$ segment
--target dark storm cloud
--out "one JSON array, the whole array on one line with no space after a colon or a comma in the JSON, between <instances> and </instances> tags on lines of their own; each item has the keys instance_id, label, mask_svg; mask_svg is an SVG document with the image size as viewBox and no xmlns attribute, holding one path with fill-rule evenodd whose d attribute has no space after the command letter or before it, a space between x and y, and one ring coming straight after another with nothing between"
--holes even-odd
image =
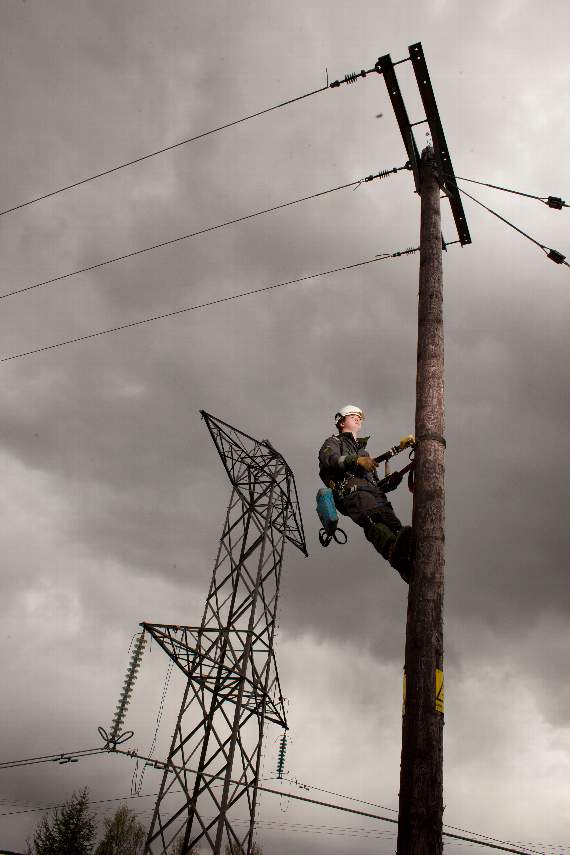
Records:
<instances>
[{"instance_id":1,"label":"dark storm cloud","mask_svg":"<svg viewBox=\"0 0 570 855\"><path fill-rule=\"evenodd\" d=\"M414 428L417 256L385 262L5 364L1 445L6 458L6 566L3 595L36 631L43 612L50 665L31 706L22 701L27 675L43 668L31 646L19 651L10 628L14 720L23 704L20 735L2 750L11 757L62 744L73 720L77 739L94 729L90 709L74 710L77 633L70 615L106 642L101 651L82 641L83 666L94 668L110 707L123 664L116 652L143 616L198 621L228 495L227 479L198 413L201 407L257 436L268 437L292 465L297 479L311 558L286 550L281 621L285 633L369 653L375 661L397 670L402 662L406 601L403 585L350 524L348 546L322 550L316 539L316 452L338 406L350 400L365 406L373 450L380 452ZM568 121L560 107L566 45L552 37L547 51L529 21L529 3L483 4L466 15L460 4L388 4L380 14L370 6L277 9L266 3L189 8L186 4L42 3L29 1L1 7L4 112L2 208L324 83L326 67L337 78L390 50L396 60L415 39L423 41L457 173L526 189L565 195L560 172ZM447 655L458 683L488 660L512 669L536 695L539 713L562 732L567 725L567 465L568 287L564 269L465 201L474 246L446 254L447 462ZM403 163L404 153L382 80L369 79L277 112L2 218L2 292ZM3 353L11 353L418 244L419 206L406 173L150 253L3 302ZM538 237L567 252L567 219L534 203L486 195L481 196ZM21 772L12 791L43 800L53 781L47 771L28 787ZM394 501L403 521L411 517L411 498L402 487ZM453 221L444 209L444 234L453 239ZM420 114L402 65L403 88ZM40 706L50 723L34 732Z\"/></svg>"}]
</instances>

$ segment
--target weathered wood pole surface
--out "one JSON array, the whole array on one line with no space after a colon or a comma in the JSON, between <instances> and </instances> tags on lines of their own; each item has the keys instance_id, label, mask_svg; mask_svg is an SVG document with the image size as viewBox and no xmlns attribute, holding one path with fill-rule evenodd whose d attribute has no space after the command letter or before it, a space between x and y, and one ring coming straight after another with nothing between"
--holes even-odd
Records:
<instances>
[{"instance_id":1,"label":"weathered wood pole surface","mask_svg":"<svg viewBox=\"0 0 570 855\"><path fill-rule=\"evenodd\" d=\"M421 171L421 216L415 432L417 440L413 521L416 541L415 565L409 589L405 654L405 708L403 718L397 854L402 855L442 855L443 775L443 711L436 710L436 671L443 672L444 514L444 357L441 223L440 218L440 189L434 169L433 150L429 147L422 152Z\"/></svg>"}]
</instances>

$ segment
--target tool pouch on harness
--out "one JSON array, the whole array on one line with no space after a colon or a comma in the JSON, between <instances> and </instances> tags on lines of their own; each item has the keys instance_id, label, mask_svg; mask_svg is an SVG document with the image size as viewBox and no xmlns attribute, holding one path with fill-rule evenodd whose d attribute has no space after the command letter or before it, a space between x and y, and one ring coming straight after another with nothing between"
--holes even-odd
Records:
<instances>
[{"instance_id":1,"label":"tool pouch on harness","mask_svg":"<svg viewBox=\"0 0 570 855\"><path fill-rule=\"evenodd\" d=\"M347 535L342 529L338 528L338 515L333 496L333 491L329 488L322 487L318 491L316 497L316 508L322 527L319 533L319 540L322 546L327 547L333 539L339 544L343 544L347 542Z\"/></svg>"}]
</instances>

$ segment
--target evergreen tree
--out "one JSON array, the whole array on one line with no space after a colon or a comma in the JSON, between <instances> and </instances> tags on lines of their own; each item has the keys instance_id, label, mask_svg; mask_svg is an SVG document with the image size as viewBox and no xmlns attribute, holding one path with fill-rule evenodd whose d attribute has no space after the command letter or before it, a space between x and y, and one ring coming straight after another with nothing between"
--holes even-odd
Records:
<instances>
[{"instance_id":1,"label":"evergreen tree","mask_svg":"<svg viewBox=\"0 0 570 855\"><path fill-rule=\"evenodd\" d=\"M187 853L183 853L182 849L184 836L181 834L177 839L173 849L171 851L171 855L200 855L200 850L194 847L191 848Z\"/></svg>"},{"instance_id":2,"label":"evergreen tree","mask_svg":"<svg viewBox=\"0 0 570 855\"><path fill-rule=\"evenodd\" d=\"M228 842L225 848L225 855L245 855L246 849L238 844L231 844ZM251 855L263 855L263 850L261 846L257 843L253 843L251 850Z\"/></svg>"},{"instance_id":3,"label":"evergreen tree","mask_svg":"<svg viewBox=\"0 0 570 855\"><path fill-rule=\"evenodd\" d=\"M146 836L146 831L133 812L125 805L121 805L116 811L113 817L104 819L105 832L103 838L96 848L95 855L142 855Z\"/></svg>"},{"instance_id":4,"label":"evergreen tree","mask_svg":"<svg viewBox=\"0 0 570 855\"><path fill-rule=\"evenodd\" d=\"M30 855L92 855L95 835L94 815L89 812L89 799L88 788L84 789L78 793L74 792L71 798L60 807L55 809L48 815L44 815L38 824L34 833L32 843L27 845Z\"/></svg>"}]
</instances>

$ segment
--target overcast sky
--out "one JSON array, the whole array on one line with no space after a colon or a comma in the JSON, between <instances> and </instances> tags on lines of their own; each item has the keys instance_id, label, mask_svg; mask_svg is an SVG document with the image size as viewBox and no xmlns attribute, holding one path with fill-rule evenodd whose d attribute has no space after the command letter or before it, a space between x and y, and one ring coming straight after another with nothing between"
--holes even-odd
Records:
<instances>
[{"instance_id":1,"label":"overcast sky","mask_svg":"<svg viewBox=\"0 0 570 855\"><path fill-rule=\"evenodd\" d=\"M230 487L198 411L204 409L278 447L296 474L311 557L286 549L276 652L292 730L286 768L297 781L397 809L401 733L401 692L407 588L349 522L349 544L323 550L318 544L316 451L333 429L333 412L350 401L365 408L372 451L380 453L414 428L418 256L409 256L231 302L2 364L1 479L2 718L0 760L98 746L97 725L109 725L124 676L129 642L140 620L195 624L200 620ZM566 2L431 0L199 3L182 0L2 0L0 6L1 210L325 84L373 64L384 53L403 59L410 44L422 41L456 173L539 195L570 197L568 7ZM567 449L570 269L554 264L535 246L466 199L465 210L474 244L445 254L447 556L445 618L446 688L444 822L555 853L570 852L570 612ZM0 217L2 294L405 162L405 152L382 78L372 75ZM419 202L406 171L2 300L0 356L4 357L194 304L349 264L418 244ZM106 756L69 766L51 764L0 772L0 845L22 852L40 812L22 813L66 798L84 784L96 800L130 794L133 762ZM393 826L263 796L258 834L267 855L394 852ZM570 255L569 215L524 198L464 185L539 241ZM156 648L145 658L128 722L140 751L150 748L167 662ZM410 63L397 68L412 122L424 118ZM173 677L156 756L165 751L183 685ZM278 732L268 727L263 775L275 775ZM404 522L410 520L411 498L403 486L393 501ZM147 770L141 792L156 793L159 774ZM443 203L443 236L455 239L453 219ZM133 803L146 821L152 796ZM421 124L415 134L420 150L428 140Z\"/></svg>"}]
</instances>

